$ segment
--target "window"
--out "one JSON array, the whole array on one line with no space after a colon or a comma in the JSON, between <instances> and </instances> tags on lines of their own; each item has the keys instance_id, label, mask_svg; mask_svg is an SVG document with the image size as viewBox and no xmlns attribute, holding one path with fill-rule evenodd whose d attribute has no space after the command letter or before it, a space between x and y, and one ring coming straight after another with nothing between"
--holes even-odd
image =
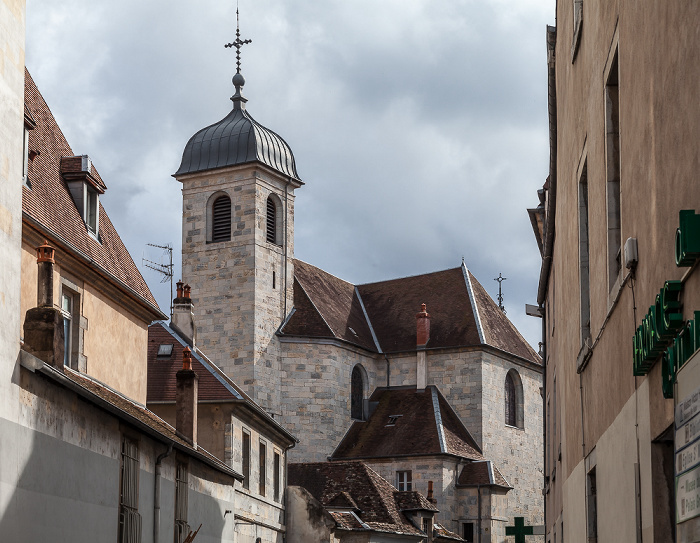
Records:
<instances>
[{"instance_id":1,"label":"window","mask_svg":"<svg viewBox=\"0 0 700 543\"><path fill-rule=\"evenodd\" d=\"M187 522L188 504L188 467L184 464L178 464L176 471L175 518L175 539L176 543L182 543L189 533L189 526Z\"/></svg>"},{"instance_id":2,"label":"window","mask_svg":"<svg viewBox=\"0 0 700 543\"><path fill-rule=\"evenodd\" d=\"M408 491L412 490L412 470L407 470L405 471L397 471L396 475L397 485L397 489L400 491Z\"/></svg>"},{"instance_id":3,"label":"window","mask_svg":"<svg viewBox=\"0 0 700 543\"><path fill-rule=\"evenodd\" d=\"M505 415L505 424L509 426L520 428L524 428L524 406L522 382L518 373L515 369L510 369L506 376L504 385Z\"/></svg>"},{"instance_id":4,"label":"window","mask_svg":"<svg viewBox=\"0 0 700 543\"><path fill-rule=\"evenodd\" d=\"M591 336L590 327L590 279L589 256L589 227L587 169L587 163L584 161L579 180L578 189L579 205L579 259L580 303L580 337L582 346L586 345Z\"/></svg>"},{"instance_id":5,"label":"window","mask_svg":"<svg viewBox=\"0 0 700 543\"><path fill-rule=\"evenodd\" d=\"M260 442L259 447L259 493L262 497L266 495L266 445L264 442Z\"/></svg>"},{"instance_id":6,"label":"window","mask_svg":"<svg viewBox=\"0 0 700 543\"><path fill-rule=\"evenodd\" d=\"M73 323L73 315L74 299L73 295L64 289L61 300L61 310L63 314L64 336L64 365L70 367L71 367L71 355Z\"/></svg>"},{"instance_id":7,"label":"window","mask_svg":"<svg viewBox=\"0 0 700 543\"><path fill-rule=\"evenodd\" d=\"M139 464L139 452L137 442L125 437L122 441L120 495L119 536L119 543L139 543L141 539L141 517L138 511Z\"/></svg>"},{"instance_id":8,"label":"window","mask_svg":"<svg viewBox=\"0 0 700 543\"><path fill-rule=\"evenodd\" d=\"M172 355L173 349L173 344L160 344L158 348L157 356L160 357L169 357Z\"/></svg>"},{"instance_id":9,"label":"window","mask_svg":"<svg viewBox=\"0 0 700 543\"><path fill-rule=\"evenodd\" d=\"M596 473L596 469L594 465L587 474L587 525L588 543L596 543L597 539L597 496Z\"/></svg>"},{"instance_id":10,"label":"window","mask_svg":"<svg viewBox=\"0 0 700 543\"><path fill-rule=\"evenodd\" d=\"M243 486L245 489L249 489L250 463L250 434L244 431L242 437L242 474L244 477Z\"/></svg>"},{"instance_id":11,"label":"window","mask_svg":"<svg viewBox=\"0 0 700 543\"><path fill-rule=\"evenodd\" d=\"M474 522L469 522L467 523L462 523L462 537L466 542L470 543L474 543Z\"/></svg>"},{"instance_id":12,"label":"window","mask_svg":"<svg viewBox=\"0 0 700 543\"><path fill-rule=\"evenodd\" d=\"M267 199L267 221L266 238L268 242L274 243L278 243L277 230L277 206L275 201L271 195Z\"/></svg>"},{"instance_id":13,"label":"window","mask_svg":"<svg viewBox=\"0 0 700 543\"><path fill-rule=\"evenodd\" d=\"M22 174L23 178L23 182L27 187L31 188L31 183L30 185L28 175L29 153L29 129L25 127L24 131L23 148L23 170Z\"/></svg>"},{"instance_id":14,"label":"window","mask_svg":"<svg viewBox=\"0 0 700 543\"><path fill-rule=\"evenodd\" d=\"M219 195L213 202L211 210L211 242L215 242L230 241L231 237L231 199L226 195Z\"/></svg>"},{"instance_id":15,"label":"window","mask_svg":"<svg viewBox=\"0 0 700 543\"><path fill-rule=\"evenodd\" d=\"M355 420L364 420L364 385L365 381L363 373L363 369L360 365L356 365L352 370L351 381L351 418Z\"/></svg>"},{"instance_id":16,"label":"window","mask_svg":"<svg viewBox=\"0 0 700 543\"><path fill-rule=\"evenodd\" d=\"M607 185L606 183L607 199L608 263L609 277L609 291L613 290L621 270L621 228L620 205L620 134L619 119L620 114L618 78L618 59L617 50L614 51L606 81L605 94L606 163Z\"/></svg>"},{"instance_id":17,"label":"window","mask_svg":"<svg viewBox=\"0 0 700 543\"><path fill-rule=\"evenodd\" d=\"M583 0L573 0L573 35L571 49L571 62L573 63L577 55L578 49L580 43L583 23Z\"/></svg>"},{"instance_id":18,"label":"window","mask_svg":"<svg viewBox=\"0 0 700 543\"><path fill-rule=\"evenodd\" d=\"M281 497L280 494L281 484L281 472L280 474L281 466L281 456L276 450L274 453L274 499L279 502Z\"/></svg>"},{"instance_id":19,"label":"window","mask_svg":"<svg viewBox=\"0 0 700 543\"><path fill-rule=\"evenodd\" d=\"M84 212L85 222L88 230L97 236L99 219L99 213L98 194L96 190L86 185L85 211Z\"/></svg>"}]
</instances>

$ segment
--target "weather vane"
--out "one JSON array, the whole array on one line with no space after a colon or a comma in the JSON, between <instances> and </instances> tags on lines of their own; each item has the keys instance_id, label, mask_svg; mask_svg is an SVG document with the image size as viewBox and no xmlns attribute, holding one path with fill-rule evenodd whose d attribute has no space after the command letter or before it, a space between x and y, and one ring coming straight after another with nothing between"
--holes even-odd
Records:
<instances>
[{"instance_id":1,"label":"weather vane","mask_svg":"<svg viewBox=\"0 0 700 543\"><path fill-rule=\"evenodd\" d=\"M504 306L503 305L503 298L501 285L503 281L504 281L508 278L502 277L502 273L499 273L499 277L494 279L496 281L499 283L499 291L497 300L498 300L499 305L499 309L505 314L506 314L506 310Z\"/></svg>"},{"instance_id":2,"label":"weather vane","mask_svg":"<svg viewBox=\"0 0 700 543\"><path fill-rule=\"evenodd\" d=\"M240 50L243 45L247 44L252 43L252 39L240 40L239 20L239 16L238 3L236 13L237 21L236 40L231 43L225 44L225 48L235 47L237 52L236 53L237 63L236 61L237 69L237 73L240 73L240 68L241 64L240 59Z\"/></svg>"}]
</instances>

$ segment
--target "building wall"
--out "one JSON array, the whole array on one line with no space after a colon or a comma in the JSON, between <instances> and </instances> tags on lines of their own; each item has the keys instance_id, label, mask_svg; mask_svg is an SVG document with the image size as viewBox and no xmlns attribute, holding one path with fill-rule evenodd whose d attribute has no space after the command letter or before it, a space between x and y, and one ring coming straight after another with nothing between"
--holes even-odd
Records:
<instances>
[{"instance_id":1,"label":"building wall","mask_svg":"<svg viewBox=\"0 0 700 543\"><path fill-rule=\"evenodd\" d=\"M598 482L599 540L622 540L639 530L646 534L655 533L661 520L647 514L638 529L632 495L634 473L630 467L637 462L635 440L628 435L637 422L648 421L649 430L640 432L639 442L643 511L658 498L658 486L653 482L652 443L672 424L673 402L662 398L660 364L656 364L645 378L632 376L632 336L665 281L682 278L687 269L675 267L674 242L680 209L700 209L700 193L697 189L697 173L700 162L695 143L700 135L700 118L696 115L697 81L688 75L700 71L700 37L697 32L700 7L697 3L653 3L642 6L629 0L603 3L584 1L582 39L572 63L573 2L557 1L556 85L557 99L557 200L554 256L547 301L548 392L552 390L556 373L558 405L552 417L558 417L558 434L552 437L556 447L561 440L562 458L550 448L546 467L550 482L546 500L549 532L563 517L567 541L583 541L586 532L569 528L581 514L581 501L586 495L586 459L595 451ZM608 279L608 252L607 161L614 153L606 143L606 76L616 49L619 63L619 129L621 242L630 237L637 238L639 259L634 278L620 287L625 269L616 283ZM590 252L591 343L596 342L590 360L579 375L575 364L581 348L578 199L578 186L583 163L587 170ZM700 306L699 276L697 270L686 277L682 301L685 320ZM626 444L632 452L617 475L603 482L600 473L613 474L613 467L622 467L621 451L612 443ZM608 516L616 507L622 511L615 522ZM635 416L627 411L633 401Z\"/></svg>"},{"instance_id":2,"label":"building wall","mask_svg":"<svg viewBox=\"0 0 700 543\"><path fill-rule=\"evenodd\" d=\"M294 195L291 186L285 193L285 181L265 168L245 165L181 177L183 189L183 281L190 284L197 325L198 345L258 403L271 412L279 413L279 348L275 332L292 306ZM219 193L229 195L232 205L232 240L214 243L208 242L208 206ZM278 196L282 245L266 241L266 201L271 192ZM273 289L273 271L275 275L275 285Z\"/></svg>"},{"instance_id":3,"label":"building wall","mask_svg":"<svg viewBox=\"0 0 700 543\"><path fill-rule=\"evenodd\" d=\"M77 329L74 335L73 350L78 352L78 368L145 406L146 400L146 391L148 323L135 316L125 307L116 303L89 283L63 269L61 264L71 257L57 251L54 269L54 307L61 308L61 291L65 288L79 296L73 324ZM21 301L21 320L22 324L27 310L37 305L37 275L36 248L24 242L22 246Z\"/></svg>"},{"instance_id":4,"label":"building wall","mask_svg":"<svg viewBox=\"0 0 700 543\"><path fill-rule=\"evenodd\" d=\"M3 317L0 326L0 426L0 456L3 460L0 470L0 523L7 526L6 519L12 519L18 505L13 501L14 489L24 466L31 453L31 447L23 437L23 433L18 424L20 407L17 380L20 327L20 262L22 186L24 82L25 30L25 0L0 0L0 256L0 307ZM6 533L16 534L17 527L14 523Z\"/></svg>"},{"instance_id":5,"label":"building wall","mask_svg":"<svg viewBox=\"0 0 700 543\"><path fill-rule=\"evenodd\" d=\"M384 360L378 361L357 349L319 342L298 343L285 342L281 365L283 369L281 381L282 416L279 422L301 442L290 453L291 462L303 462L324 461L335 449L351 424L350 407L351 373L356 364L361 364L367 374L366 399L377 386L383 386L384 382L379 378L381 384L377 385L378 372L374 366L385 366Z\"/></svg>"}]
</instances>

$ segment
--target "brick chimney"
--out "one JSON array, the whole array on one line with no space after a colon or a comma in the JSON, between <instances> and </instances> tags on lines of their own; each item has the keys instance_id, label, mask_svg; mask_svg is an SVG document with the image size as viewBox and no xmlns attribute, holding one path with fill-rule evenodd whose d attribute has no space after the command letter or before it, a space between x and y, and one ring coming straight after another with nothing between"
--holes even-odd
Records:
<instances>
[{"instance_id":1,"label":"brick chimney","mask_svg":"<svg viewBox=\"0 0 700 543\"><path fill-rule=\"evenodd\" d=\"M176 373L176 431L196 447L197 439L198 383L198 377L196 373L192 368L192 354L189 347L185 347L183 351L183 368Z\"/></svg>"},{"instance_id":2,"label":"brick chimney","mask_svg":"<svg viewBox=\"0 0 700 543\"><path fill-rule=\"evenodd\" d=\"M430 316L426 309L426 303L421 304L421 311L416 314L417 346L417 390L424 390L427 385L427 365L425 349L430 337Z\"/></svg>"},{"instance_id":3,"label":"brick chimney","mask_svg":"<svg viewBox=\"0 0 700 543\"><path fill-rule=\"evenodd\" d=\"M190 285L186 285L181 281L177 281L177 296L173 302L173 313L171 323L172 327L181 335L186 342L194 348L196 345L196 328L194 320L193 305L190 295L191 291Z\"/></svg>"},{"instance_id":4,"label":"brick chimney","mask_svg":"<svg viewBox=\"0 0 700 543\"><path fill-rule=\"evenodd\" d=\"M63 315L53 304L53 282L54 248L46 242L37 248L38 279L37 286L37 292L38 306L27 311L24 323L24 350L32 354L41 360L61 370L64 366L65 343L64 338Z\"/></svg>"},{"instance_id":5,"label":"brick chimney","mask_svg":"<svg viewBox=\"0 0 700 543\"><path fill-rule=\"evenodd\" d=\"M428 481L428 487L427 500L431 503L436 505L437 501L434 497L433 494L433 481Z\"/></svg>"}]
</instances>

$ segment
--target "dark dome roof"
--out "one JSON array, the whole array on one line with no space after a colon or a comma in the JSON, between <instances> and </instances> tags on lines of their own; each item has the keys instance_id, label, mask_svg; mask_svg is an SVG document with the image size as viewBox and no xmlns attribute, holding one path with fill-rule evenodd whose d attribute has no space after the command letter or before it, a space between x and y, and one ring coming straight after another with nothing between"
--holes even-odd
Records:
<instances>
[{"instance_id":1,"label":"dark dome roof","mask_svg":"<svg viewBox=\"0 0 700 543\"><path fill-rule=\"evenodd\" d=\"M290 147L278 134L256 122L245 109L245 98L240 96L240 86L232 99L234 103L234 109L222 120L197 132L188 142L184 150L181 164L175 176L257 161L285 175L298 180L294 157Z\"/></svg>"}]
</instances>

